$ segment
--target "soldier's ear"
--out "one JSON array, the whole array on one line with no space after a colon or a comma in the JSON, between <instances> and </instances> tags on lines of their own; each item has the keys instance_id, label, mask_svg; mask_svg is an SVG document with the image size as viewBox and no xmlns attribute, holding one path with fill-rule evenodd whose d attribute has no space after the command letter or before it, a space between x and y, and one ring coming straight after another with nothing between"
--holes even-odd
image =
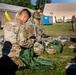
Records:
<instances>
[{"instance_id":1,"label":"soldier's ear","mask_svg":"<svg viewBox=\"0 0 76 75\"><path fill-rule=\"evenodd\" d=\"M15 18L18 18L19 14L17 13L16 12Z\"/></svg>"}]
</instances>

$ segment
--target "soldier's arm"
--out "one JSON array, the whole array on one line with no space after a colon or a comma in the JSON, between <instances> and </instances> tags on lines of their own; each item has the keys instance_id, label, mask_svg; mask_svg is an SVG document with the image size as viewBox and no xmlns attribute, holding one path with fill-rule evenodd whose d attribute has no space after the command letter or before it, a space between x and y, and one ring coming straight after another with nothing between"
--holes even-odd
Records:
<instances>
[{"instance_id":1,"label":"soldier's arm","mask_svg":"<svg viewBox=\"0 0 76 75\"><path fill-rule=\"evenodd\" d=\"M25 30L24 26L21 26L19 30L17 39L18 43L21 47L28 48L32 47L34 43L34 39L31 39L27 37L26 32L26 28Z\"/></svg>"},{"instance_id":2,"label":"soldier's arm","mask_svg":"<svg viewBox=\"0 0 76 75\"><path fill-rule=\"evenodd\" d=\"M36 35L37 33L36 37L36 41L39 42L42 40L41 35L42 37L42 32L40 28L40 26L36 25Z\"/></svg>"},{"instance_id":3,"label":"soldier's arm","mask_svg":"<svg viewBox=\"0 0 76 75\"><path fill-rule=\"evenodd\" d=\"M42 31L40 27L41 26L36 25L36 31L39 36L41 36L42 35Z\"/></svg>"}]
</instances>

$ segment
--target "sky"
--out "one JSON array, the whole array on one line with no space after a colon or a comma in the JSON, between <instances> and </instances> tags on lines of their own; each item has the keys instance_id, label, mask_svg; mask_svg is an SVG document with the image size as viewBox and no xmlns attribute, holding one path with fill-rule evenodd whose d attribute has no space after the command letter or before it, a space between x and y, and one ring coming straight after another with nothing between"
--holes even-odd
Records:
<instances>
[{"instance_id":1,"label":"sky","mask_svg":"<svg viewBox=\"0 0 76 75\"><path fill-rule=\"evenodd\" d=\"M76 0L52 0L52 3L67 3L72 2L72 3L76 2ZM31 2L34 6L36 2L36 0L33 0Z\"/></svg>"},{"instance_id":2,"label":"sky","mask_svg":"<svg viewBox=\"0 0 76 75\"><path fill-rule=\"evenodd\" d=\"M36 0L31 0L31 2L34 6L36 2Z\"/></svg>"}]
</instances>

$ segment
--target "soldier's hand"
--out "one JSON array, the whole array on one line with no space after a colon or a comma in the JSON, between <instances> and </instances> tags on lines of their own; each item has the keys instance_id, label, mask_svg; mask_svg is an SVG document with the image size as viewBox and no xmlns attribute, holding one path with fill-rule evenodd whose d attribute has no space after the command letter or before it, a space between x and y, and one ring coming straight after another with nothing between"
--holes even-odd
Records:
<instances>
[{"instance_id":1,"label":"soldier's hand","mask_svg":"<svg viewBox=\"0 0 76 75\"><path fill-rule=\"evenodd\" d=\"M32 41L32 43L35 43L36 41L36 37L35 36L31 36L30 38Z\"/></svg>"},{"instance_id":2,"label":"soldier's hand","mask_svg":"<svg viewBox=\"0 0 76 75\"><path fill-rule=\"evenodd\" d=\"M32 44L34 44L36 40L37 39L30 39L32 40Z\"/></svg>"},{"instance_id":3,"label":"soldier's hand","mask_svg":"<svg viewBox=\"0 0 76 75\"><path fill-rule=\"evenodd\" d=\"M36 37L35 36L31 36L30 39L36 39Z\"/></svg>"}]
</instances>

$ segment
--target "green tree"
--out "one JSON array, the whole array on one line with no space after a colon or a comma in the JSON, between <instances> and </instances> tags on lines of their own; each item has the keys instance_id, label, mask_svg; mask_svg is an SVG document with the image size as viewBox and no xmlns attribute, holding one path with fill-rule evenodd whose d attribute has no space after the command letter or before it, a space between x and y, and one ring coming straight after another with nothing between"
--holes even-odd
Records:
<instances>
[{"instance_id":1,"label":"green tree","mask_svg":"<svg viewBox=\"0 0 76 75\"><path fill-rule=\"evenodd\" d=\"M0 3L4 2L2 1L4 0L0 0Z\"/></svg>"},{"instance_id":2,"label":"green tree","mask_svg":"<svg viewBox=\"0 0 76 75\"><path fill-rule=\"evenodd\" d=\"M16 5L23 6L29 6L27 5L31 4L31 0L4 0L4 4L5 3Z\"/></svg>"},{"instance_id":3,"label":"green tree","mask_svg":"<svg viewBox=\"0 0 76 75\"><path fill-rule=\"evenodd\" d=\"M37 0L36 3L35 9L36 7L36 9L39 8L44 8L45 4L47 3L51 3L51 0Z\"/></svg>"},{"instance_id":4,"label":"green tree","mask_svg":"<svg viewBox=\"0 0 76 75\"><path fill-rule=\"evenodd\" d=\"M15 5L20 6L27 7L33 9L35 9L35 6L31 4L31 0L0 0L4 2L3 3Z\"/></svg>"}]
</instances>

